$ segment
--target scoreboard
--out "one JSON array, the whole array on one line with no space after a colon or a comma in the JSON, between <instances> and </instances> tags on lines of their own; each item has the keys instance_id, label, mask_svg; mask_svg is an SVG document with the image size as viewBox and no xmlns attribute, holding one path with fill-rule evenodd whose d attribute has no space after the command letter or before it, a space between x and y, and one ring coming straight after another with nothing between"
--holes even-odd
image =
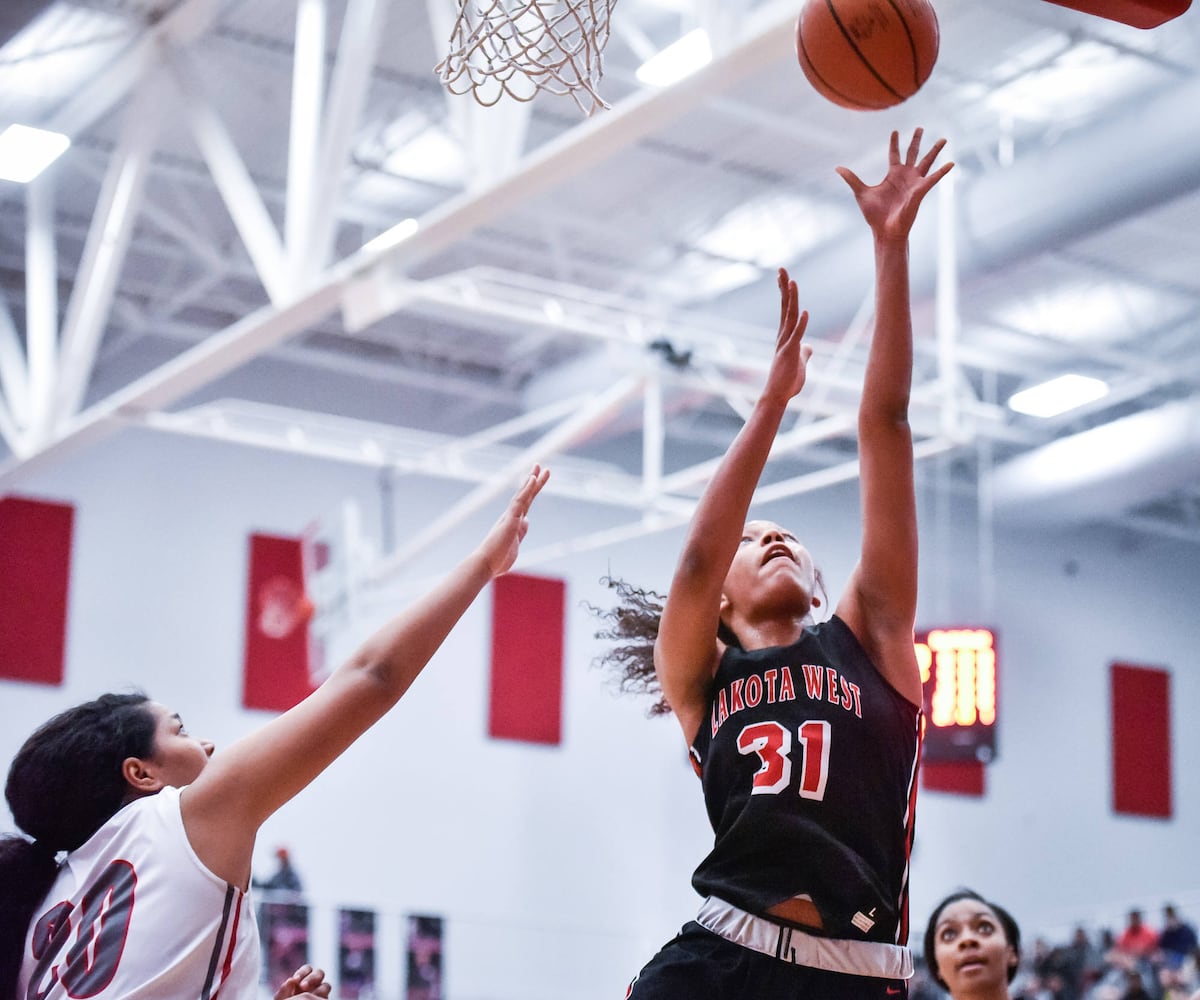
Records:
<instances>
[{"instance_id":1,"label":"scoreboard","mask_svg":"<svg viewBox=\"0 0 1200 1000\"><path fill-rule=\"evenodd\" d=\"M915 647L922 678L926 719L923 758L931 762L991 761L996 754L997 680L996 634L988 628L951 627L915 633Z\"/></svg>"}]
</instances>

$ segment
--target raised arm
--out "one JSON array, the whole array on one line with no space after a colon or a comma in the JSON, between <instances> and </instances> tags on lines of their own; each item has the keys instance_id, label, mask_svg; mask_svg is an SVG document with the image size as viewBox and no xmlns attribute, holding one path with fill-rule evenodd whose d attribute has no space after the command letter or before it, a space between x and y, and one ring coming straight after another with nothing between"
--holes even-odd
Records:
<instances>
[{"instance_id":1,"label":"raised arm","mask_svg":"<svg viewBox=\"0 0 1200 1000\"><path fill-rule=\"evenodd\" d=\"M801 343L809 315L799 310L796 284L780 269L781 317L775 352L765 387L751 414L726 453L702 495L691 522L664 607L655 649L655 669L666 701L679 721L690 746L701 723L720 648L716 639L724 580L739 544L749 506L788 402L802 389L811 347Z\"/></svg>"},{"instance_id":2,"label":"raised arm","mask_svg":"<svg viewBox=\"0 0 1200 1000\"><path fill-rule=\"evenodd\" d=\"M199 857L215 874L238 886L248 884L251 856L258 828L266 818L303 789L401 698L469 606L491 579L511 569L527 527L526 514L550 473L535 466L483 542L430 592L375 633L311 695L295 707L213 757L196 781L183 791L181 805L187 835Z\"/></svg>"},{"instance_id":3,"label":"raised arm","mask_svg":"<svg viewBox=\"0 0 1200 1000\"><path fill-rule=\"evenodd\" d=\"M929 173L946 141L940 140L922 157L920 150L922 130L917 129L902 160L897 132L891 134L888 172L880 184L868 187L851 171L841 166L837 171L847 181L873 234L876 275L875 327L868 358L858 422L863 528L862 554L835 612L848 624L892 686L916 705L921 703L921 683L913 649L913 630L916 610L918 545L911 429L907 417L912 378L913 348L908 269L908 236L923 198L954 164L948 163Z\"/></svg>"}]
</instances>

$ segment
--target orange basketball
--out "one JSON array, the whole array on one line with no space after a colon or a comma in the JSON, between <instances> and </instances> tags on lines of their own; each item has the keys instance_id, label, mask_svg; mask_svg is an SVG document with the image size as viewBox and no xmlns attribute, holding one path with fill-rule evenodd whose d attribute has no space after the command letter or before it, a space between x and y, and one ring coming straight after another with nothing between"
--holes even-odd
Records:
<instances>
[{"instance_id":1,"label":"orange basketball","mask_svg":"<svg viewBox=\"0 0 1200 1000\"><path fill-rule=\"evenodd\" d=\"M927 80L935 64L939 47L939 30L936 14L929 0L806 0L797 23L797 57L807 78L820 94L837 105L857 110L880 110L895 106L912 96Z\"/></svg>"}]
</instances>

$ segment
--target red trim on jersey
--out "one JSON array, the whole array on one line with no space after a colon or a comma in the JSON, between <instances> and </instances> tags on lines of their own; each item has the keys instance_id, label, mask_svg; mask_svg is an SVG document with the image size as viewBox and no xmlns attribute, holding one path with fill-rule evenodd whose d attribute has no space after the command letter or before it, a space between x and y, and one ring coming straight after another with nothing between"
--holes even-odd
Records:
<instances>
[{"instance_id":1,"label":"red trim on jersey","mask_svg":"<svg viewBox=\"0 0 1200 1000\"><path fill-rule=\"evenodd\" d=\"M917 734L915 753L910 777L906 823L905 859L904 874L898 908L897 943L906 946L909 933L909 880L912 852L915 836L915 816L921 753L925 730L924 714L919 712L916 720Z\"/></svg>"},{"instance_id":2,"label":"red trim on jersey","mask_svg":"<svg viewBox=\"0 0 1200 1000\"><path fill-rule=\"evenodd\" d=\"M235 890L234 903L234 916L232 928L229 937L225 958L222 964L221 985L213 996L213 1000L217 998L224 983L229 977L237 941L243 897L243 893L239 890Z\"/></svg>"}]
</instances>

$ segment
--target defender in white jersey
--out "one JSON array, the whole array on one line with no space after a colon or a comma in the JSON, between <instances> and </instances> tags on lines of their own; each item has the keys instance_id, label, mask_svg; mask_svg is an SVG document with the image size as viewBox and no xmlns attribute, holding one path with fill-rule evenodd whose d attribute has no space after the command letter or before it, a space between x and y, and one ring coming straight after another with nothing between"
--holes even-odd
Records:
<instances>
[{"instance_id":1,"label":"defender in white jersey","mask_svg":"<svg viewBox=\"0 0 1200 1000\"><path fill-rule=\"evenodd\" d=\"M209 1000L220 992L225 997L252 997L257 989L259 944L254 914L244 891L209 872L188 843L180 808L180 790L169 786L157 794L135 800L118 811L84 846L68 855L42 908L30 928L17 996L31 1000L103 995L135 1000L170 997ZM86 962L75 960L66 942L92 942Z\"/></svg>"},{"instance_id":2,"label":"defender in white jersey","mask_svg":"<svg viewBox=\"0 0 1200 1000\"><path fill-rule=\"evenodd\" d=\"M906 948L907 875L920 729L921 682L913 645L917 590L917 536L912 437L907 417L913 358L908 281L907 238L924 197L952 165L934 166L944 141L922 153L919 129L903 155L893 131L886 177L869 187L847 168L840 168L873 235L876 276L876 315L858 418L863 530L861 556L829 621L813 625L821 584L811 556L795 535L772 521L746 519L753 495L790 402L803 390L811 348L803 343L808 316L799 309L797 284L780 270L781 315L775 352L762 394L715 471L695 510L666 600L619 583L623 606L608 615L626 688L661 690L663 706L677 717L699 774L715 836L713 850L697 869L692 883L706 898L697 918L651 960L630 986L629 1000L879 1000L902 996L913 966Z\"/></svg>"},{"instance_id":3,"label":"defender in white jersey","mask_svg":"<svg viewBox=\"0 0 1200 1000\"><path fill-rule=\"evenodd\" d=\"M255 923L246 898L255 836L263 821L306 786L398 701L484 586L511 567L527 528L526 514L549 475L536 465L489 534L432 592L382 628L303 702L214 757L212 744L190 736L179 715L139 694L106 695L62 713L43 725L25 742L10 767L5 793L13 817L23 834L0 837L0 1000L211 1000L250 1000L258 995L259 956ZM277 1000L299 996L321 999L330 993L319 975L302 967L276 994Z\"/></svg>"}]
</instances>

